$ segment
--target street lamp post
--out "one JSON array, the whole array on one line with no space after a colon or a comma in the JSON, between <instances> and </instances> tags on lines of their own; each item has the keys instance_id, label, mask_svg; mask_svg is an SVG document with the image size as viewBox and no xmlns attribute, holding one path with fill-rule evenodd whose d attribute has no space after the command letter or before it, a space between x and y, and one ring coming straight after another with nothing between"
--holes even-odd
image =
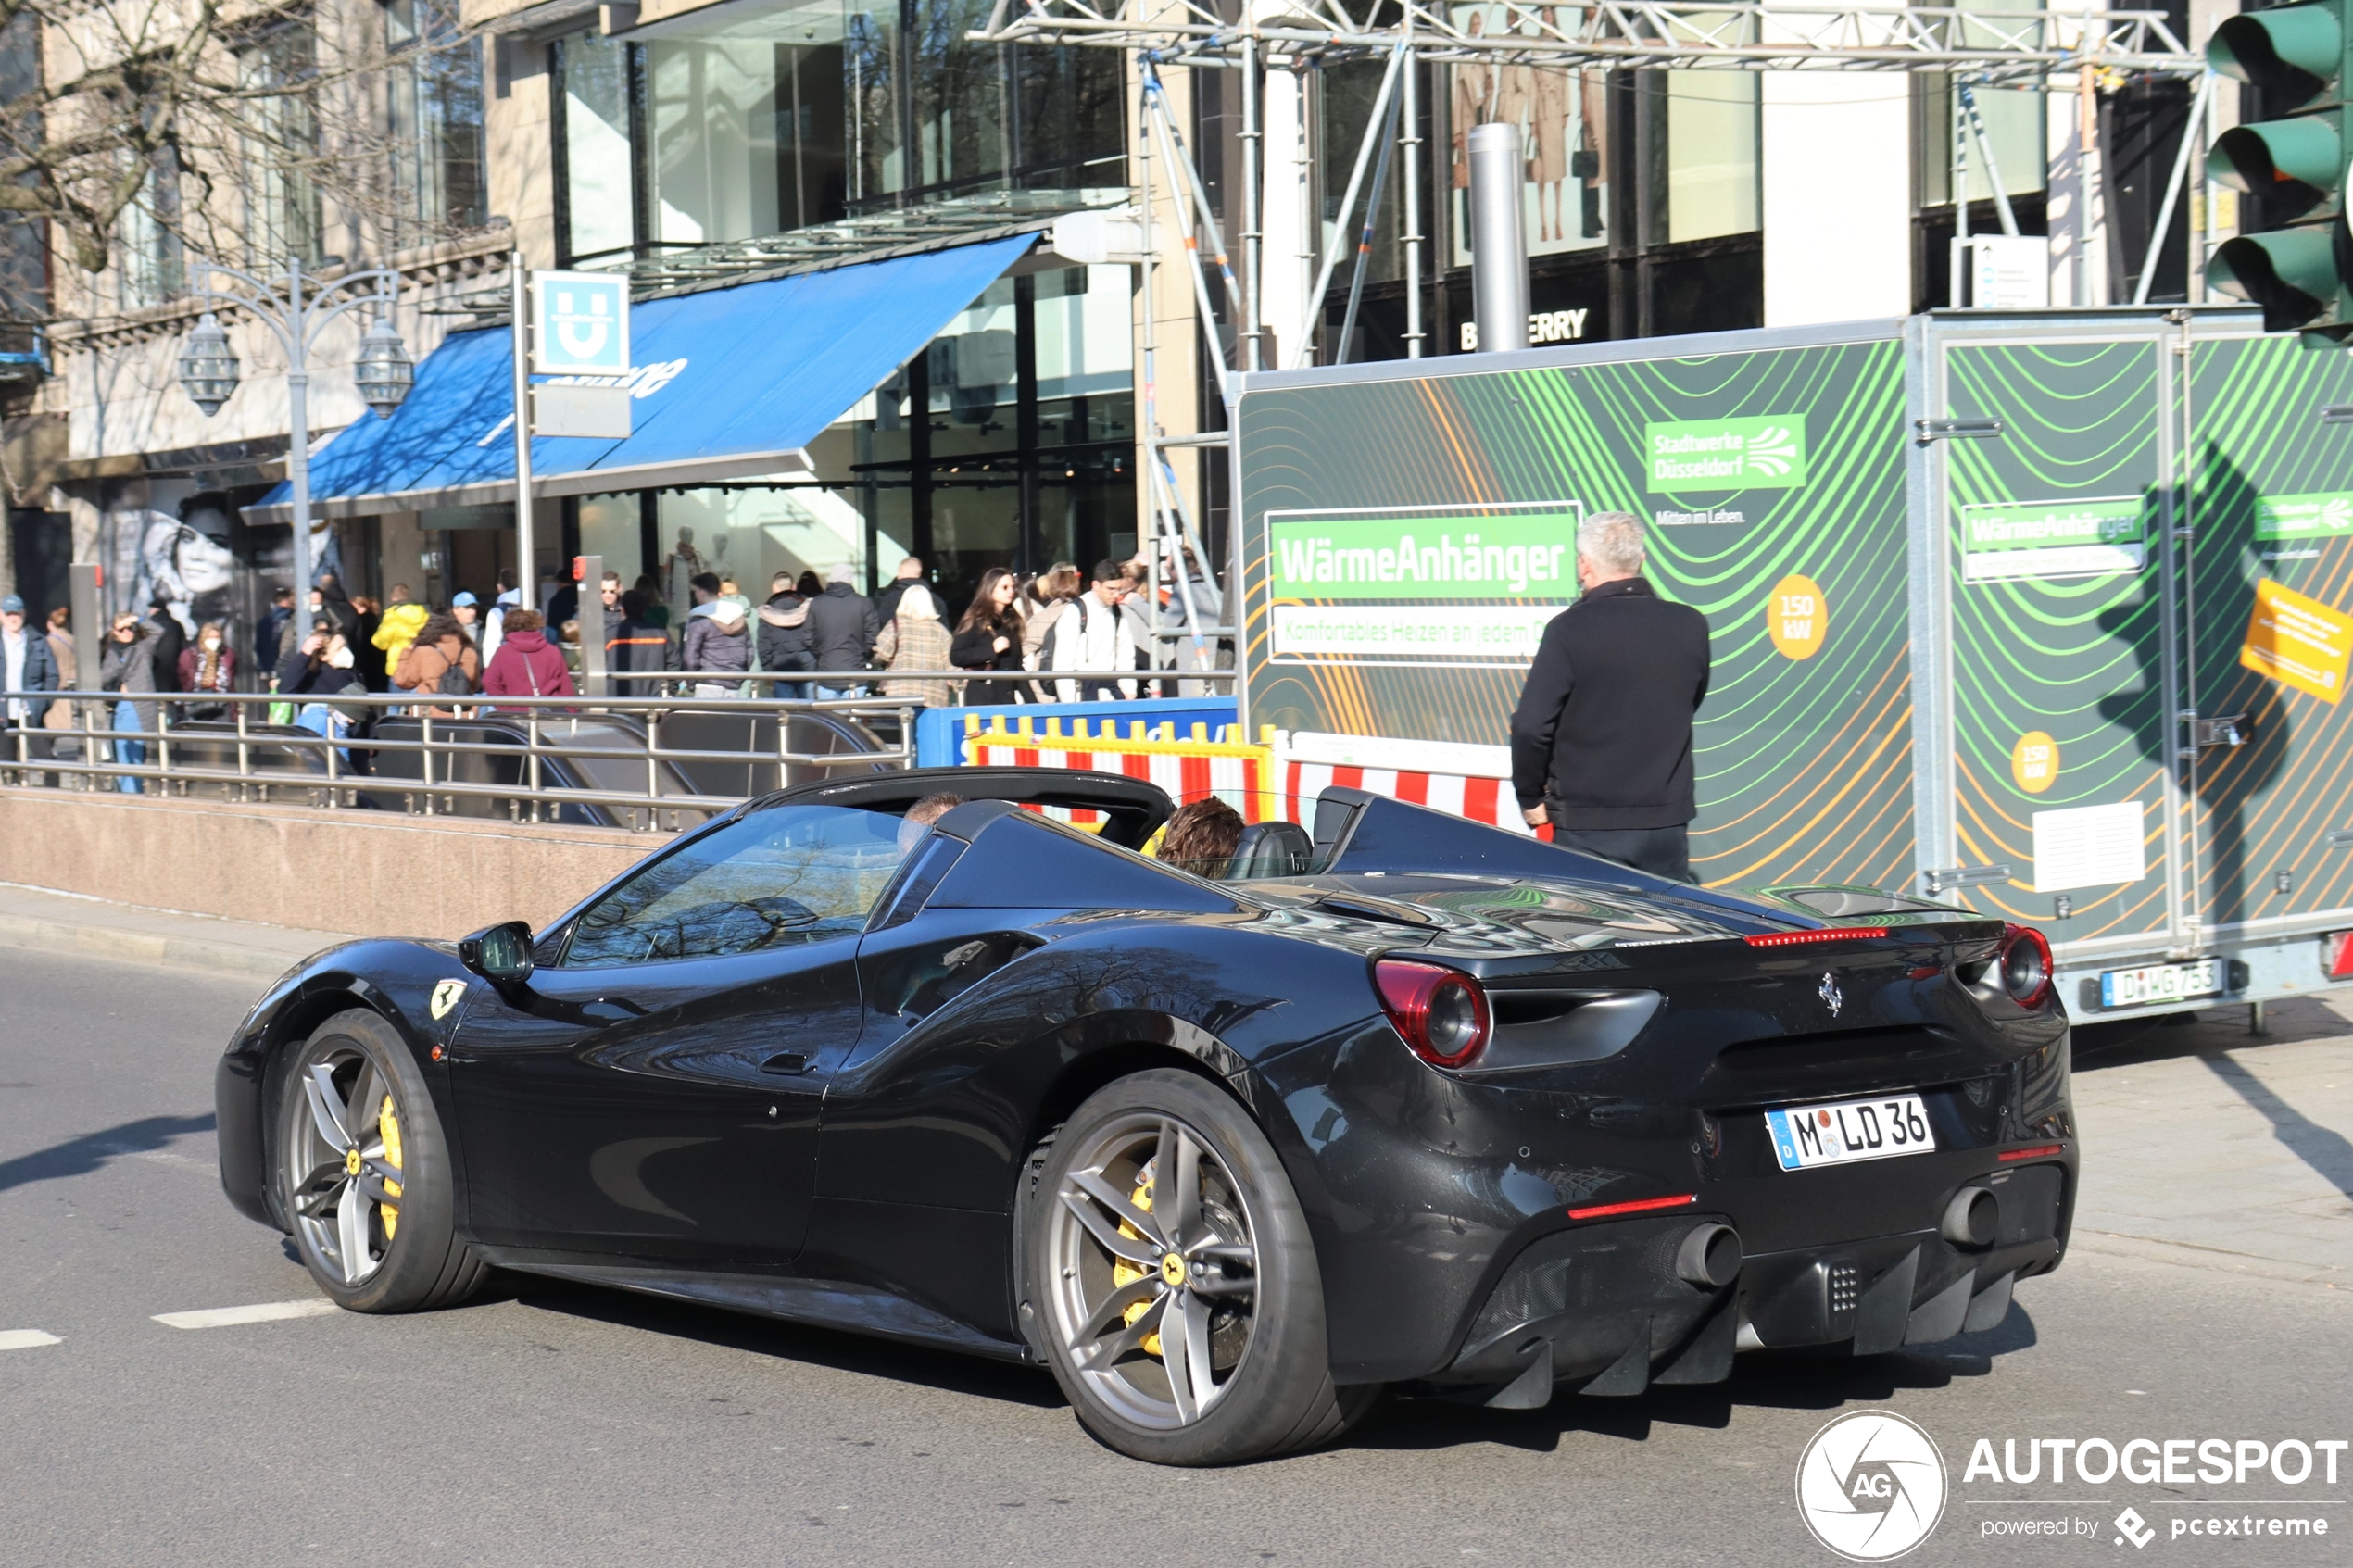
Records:
<instances>
[{"instance_id":1,"label":"street lamp post","mask_svg":"<svg viewBox=\"0 0 2353 1568\"><path fill-rule=\"evenodd\" d=\"M293 520L293 569L298 605L311 584L308 401L308 357L325 328L357 307L379 312L362 340L353 376L359 391L379 417L388 417L405 397L413 380L413 364L390 318L397 297L398 273L389 268L349 272L324 283L305 277L298 258L283 280L267 281L223 264L200 261L194 270L208 307L187 339L180 361L180 383L208 419L216 413L239 385L239 363L211 306L220 300L241 307L272 331L287 353L290 427L288 466ZM231 280L230 287L216 286L216 279Z\"/></svg>"}]
</instances>

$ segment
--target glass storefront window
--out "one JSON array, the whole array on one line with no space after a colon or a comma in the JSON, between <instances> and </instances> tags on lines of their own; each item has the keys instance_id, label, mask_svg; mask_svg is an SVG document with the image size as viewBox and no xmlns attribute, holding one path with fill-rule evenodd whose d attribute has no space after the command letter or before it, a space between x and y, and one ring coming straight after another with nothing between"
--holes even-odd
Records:
<instances>
[{"instance_id":1,"label":"glass storefront window","mask_svg":"<svg viewBox=\"0 0 2353 1568\"><path fill-rule=\"evenodd\" d=\"M635 242L635 193L630 119L629 48L592 31L567 36L556 44L562 91L563 207L567 224L568 260L626 251Z\"/></svg>"},{"instance_id":2,"label":"glass storefront window","mask_svg":"<svg viewBox=\"0 0 2353 1568\"><path fill-rule=\"evenodd\" d=\"M2046 188L2045 95L2038 90L1980 88L1973 93L1981 122L2006 194L2014 197L2036 194ZM1916 78L1919 118L1915 144L1919 153L1920 205L1926 208L1952 205L1957 151L1956 96L1949 74L1924 74ZM1994 187L1983 150L1965 130L1968 200L1980 203L1993 200Z\"/></svg>"},{"instance_id":3,"label":"glass storefront window","mask_svg":"<svg viewBox=\"0 0 2353 1568\"><path fill-rule=\"evenodd\" d=\"M738 242L977 188L1124 185L1124 66L1115 52L1091 48L974 45L966 34L988 20L991 0L817 0L813 3L715 6L652 25L639 44L620 43L584 30L556 44L568 259Z\"/></svg>"},{"instance_id":4,"label":"glass storefront window","mask_svg":"<svg viewBox=\"0 0 2353 1568\"><path fill-rule=\"evenodd\" d=\"M729 22L698 36L660 38L646 45L651 122L652 240L659 244L713 243L749 238L839 218L847 198L843 10L837 3L770 12Z\"/></svg>"},{"instance_id":5,"label":"glass storefront window","mask_svg":"<svg viewBox=\"0 0 2353 1568\"><path fill-rule=\"evenodd\" d=\"M1666 82L1666 219L1663 241L1676 243L1755 232L1760 227L1760 103L1758 80L1755 72L1683 70L1657 73Z\"/></svg>"},{"instance_id":6,"label":"glass storefront window","mask_svg":"<svg viewBox=\"0 0 2353 1568\"><path fill-rule=\"evenodd\" d=\"M755 605L767 599L774 576L813 571L823 583L838 565L851 565L862 585L868 574L867 518L849 491L817 484L774 485L743 484L666 492L660 496L658 535L662 553L656 571L658 589L671 608L673 624L682 624L693 602L688 584L698 570L733 581ZM908 548L902 540L880 530L876 546L886 575Z\"/></svg>"},{"instance_id":7,"label":"glass storefront window","mask_svg":"<svg viewBox=\"0 0 2353 1568\"><path fill-rule=\"evenodd\" d=\"M605 570L620 573L624 587L633 586L644 569L641 503L637 493L582 496L577 505L580 554L601 556Z\"/></svg>"},{"instance_id":8,"label":"glass storefront window","mask_svg":"<svg viewBox=\"0 0 2353 1568\"><path fill-rule=\"evenodd\" d=\"M1530 256L1561 254L1605 245L1611 172L1608 140L1607 72L1472 63L1451 67L1452 195L1454 266L1470 266L1467 135L1472 125L1497 121L1520 125L1526 158L1523 227ZM1456 20L1475 32L1505 25L1504 6L1453 6Z\"/></svg>"}]
</instances>

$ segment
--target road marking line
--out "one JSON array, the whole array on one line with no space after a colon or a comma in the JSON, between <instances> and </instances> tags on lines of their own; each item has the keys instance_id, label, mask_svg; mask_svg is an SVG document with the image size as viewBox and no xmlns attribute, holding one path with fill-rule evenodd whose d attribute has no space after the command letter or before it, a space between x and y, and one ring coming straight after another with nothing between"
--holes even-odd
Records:
<instances>
[{"instance_id":1,"label":"road marking line","mask_svg":"<svg viewBox=\"0 0 2353 1568\"><path fill-rule=\"evenodd\" d=\"M209 1309L154 1315L152 1320L176 1329L195 1330L333 1314L340 1310L335 1303L322 1298L225 1308Z\"/></svg>"},{"instance_id":2,"label":"road marking line","mask_svg":"<svg viewBox=\"0 0 2353 1568\"><path fill-rule=\"evenodd\" d=\"M4 1351L44 1347L62 1343L60 1337L39 1330L23 1329L19 1330L0 1330L0 1351Z\"/></svg>"}]
</instances>

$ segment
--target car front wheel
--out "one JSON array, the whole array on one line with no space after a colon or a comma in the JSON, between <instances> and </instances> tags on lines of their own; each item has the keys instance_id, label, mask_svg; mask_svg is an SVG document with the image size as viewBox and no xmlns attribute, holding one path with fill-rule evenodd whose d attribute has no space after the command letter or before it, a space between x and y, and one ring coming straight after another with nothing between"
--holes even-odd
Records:
<instances>
[{"instance_id":1,"label":"car front wheel","mask_svg":"<svg viewBox=\"0 0 2353 1568\"><path fill-rule=\"evenodd\" d=\"M455 1235L455 1177L445 1136L414 1059L391 1024L372 1011L352 1009L329 1019L293 1052L280 1098L280 1202L303 1261L326 1295L349 1311L396 1313L454 1304L478 1289L488 1269Z\"/></svg>"},{"instance_id":2,"label":"car front wheel","mask_svg":"<svg viewBox=\"0 0 2353 1568\"><path fill-rule=\"evenodd\" d=\"M1088 1099L1033 1158L1024 1196L1024 1322L1085 1426L1107 1445L1139 1460L1183 1466L1231 1463L1306 1447L1338 1436L1372 1402L1374 1388L1337 1388L1330 1374L1322 1290L1305 1218L1271 1144L1228 1094L1189 1072L1157 1069L1117 1080Z\"/></svg>"}]
</instances>

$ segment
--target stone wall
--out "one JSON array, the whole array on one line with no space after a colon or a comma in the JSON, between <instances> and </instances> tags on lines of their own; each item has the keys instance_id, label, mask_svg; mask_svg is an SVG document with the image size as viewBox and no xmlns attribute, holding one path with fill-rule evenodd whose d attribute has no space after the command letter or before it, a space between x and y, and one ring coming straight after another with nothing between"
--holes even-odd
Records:
<instances>
[{"instance_id":1,"label":"stone wall","mask_svg":"<svg viewBox=\"0 0 2353 1568\"><path fill-rule=\"evenodd\" d=\"M539 927L667 841L669 835L285 806L246 805L28 788L0 788L0 881L135 904L333 933L451 938L497 922L521 918Z\"/></svg>"}]
</instances>

